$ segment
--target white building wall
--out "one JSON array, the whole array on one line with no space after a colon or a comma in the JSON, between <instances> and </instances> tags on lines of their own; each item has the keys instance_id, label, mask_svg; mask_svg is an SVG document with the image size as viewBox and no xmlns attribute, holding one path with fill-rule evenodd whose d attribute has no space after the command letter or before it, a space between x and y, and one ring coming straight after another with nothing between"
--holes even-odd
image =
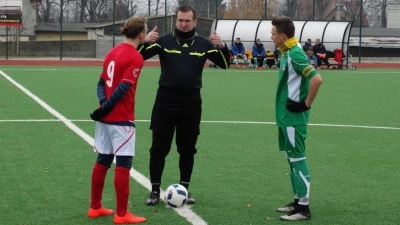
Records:
<instances>
[{"instance_id":1,"label":"white building wall","mask_svg":"<svg viewBox=\"0 0 400 225\"><path fill-rule=\"evenodd\" d=\"M35 28L37 23L36 18L36 12L37 0L32 0L34 1L23 1L22 4L22 17L23 29L21 35L22 36L34 36L35 34Z\"/></svg>"},{"instance_id":2,"label":"white building wall","mask_svg":"<svg viewBox=\"0 0 400 225\"><path fill-rule=\"evenodd\" d=\"M387 11L387 28L400 28L400 2L392 2L388 4Z\"/></svg>"}]
</instances>

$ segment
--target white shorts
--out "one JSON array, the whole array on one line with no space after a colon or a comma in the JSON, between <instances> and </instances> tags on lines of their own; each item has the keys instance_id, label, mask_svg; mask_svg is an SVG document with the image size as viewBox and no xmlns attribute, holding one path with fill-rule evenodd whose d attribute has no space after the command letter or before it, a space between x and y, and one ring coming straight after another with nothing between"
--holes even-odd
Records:
<instances>
[{"instance_id":1,"label":"white shorts","mask_svg":"<svg viewBox=\"0 0 400 225\"><path fill-rule=\"evenodd\" d=\"M95 152L108 155L111 154L122 156L135 156L135 142L136 136L135 127L131 126L120 126L107 124L99 122L96 122L95 134L94 149Z\"/></svg>"}]
</instances>

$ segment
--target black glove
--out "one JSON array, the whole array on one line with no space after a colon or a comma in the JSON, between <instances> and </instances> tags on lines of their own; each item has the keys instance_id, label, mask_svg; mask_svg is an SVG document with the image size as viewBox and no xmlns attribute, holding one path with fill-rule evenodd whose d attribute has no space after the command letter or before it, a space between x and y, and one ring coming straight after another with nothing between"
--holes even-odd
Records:
<instances>
[{"instance_id":1,"label":"black glove","mask_svg":"<svg viewBox=\"0 0 400 225\"><path fill-rule=\"evenodd\" d=\"M308 110L312 107L307 107L304 100L300 102L296 102L290 99L288 99L286 105L287 110L291 112L303 112Z\"/></svg>"},{"instance_id":2,"label":"black glove","mask_svg":"<svg viewBox=\"0 0 400 225\"><path fill-rule=\"evenodd\" d=\"M90 114L91 119L95 121L99 121L100 120L110 112L111 110L106 109L102 107L99 108L93 111L94 112Z\"/></svg>"}]
</instances>

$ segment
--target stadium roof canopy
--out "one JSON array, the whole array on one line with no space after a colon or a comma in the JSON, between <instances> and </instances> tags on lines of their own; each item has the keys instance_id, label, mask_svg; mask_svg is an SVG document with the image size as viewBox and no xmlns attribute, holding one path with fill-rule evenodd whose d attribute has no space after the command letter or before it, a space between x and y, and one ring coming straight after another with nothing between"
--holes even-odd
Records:
<instances>
[{"instance_id":1,"label":"stadium roof canopy","mask_svg":"<svg viewBox=\"0 0 400 225\"><path fill-rule=\"evenodd\" d=\"M266 50L275 50L275 46L271 38L271 29L272 27L271 20L220 20L214 20L211 31L216 30L217 34L221 36L222 40L226 42L229 50L237 37L240 37L242 42L246 49L251 49L257 39L260 39L264 45ZM314 44L316 39L320 39L327 49L334 49L338 48L342 49L346 52L348 52L350 34L352 25L352 22L328 21L294 21L295 29L295 36L300 43L304 44L309 37Z\"/></svg>"}]
</instances>

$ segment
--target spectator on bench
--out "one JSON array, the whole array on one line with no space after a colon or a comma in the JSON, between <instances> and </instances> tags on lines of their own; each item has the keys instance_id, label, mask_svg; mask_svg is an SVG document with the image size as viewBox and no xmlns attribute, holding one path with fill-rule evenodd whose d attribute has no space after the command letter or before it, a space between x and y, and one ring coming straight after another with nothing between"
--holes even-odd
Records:
<instances>
[{"instance_id":1,"label":"spectator on bench","mask_svg":"<svg viewBox=\"0 0 400 225\"><path fill-rule=\"evenodd\" d=\"M238 69L239 67L240 69L238 61L237 59L239 58L243 59L243 64L242 68L246 68L247 60L247 55L245 55L245 48L243 44L242 45L240 37L236 38L235 42L232 46L232 53L234 58L234 62Z\"/></svg>"},{"instance_id":2,"label":"spectator on bench","mask_svg":"<svg viewBox=\"0 0 400 225\"><path fill-rule=\"evenodd\" d=\"M260 39L257 39L252 49L253 58L254 62L253 62L255 66L255 69L259 68L262 69L266 68L264 60L266 56L265 54L265 50L264 45L261 43Z\"/></svg>"},{"instance_id":3,"label":"spectator on bench","mask_svg":"<svg viewBox=\"0 0 400 225\"><path fill-rule=\"evenodd\" d=\"M313 48L313 51L314 53L317 57L318 64L319 66L318 68L320 69L322 64L321 61L325 64L327 65L328 69L332 69L333 68L328 61L327 51L325 47L320 41L320 39L316 39L316 43Z\"/></svg>"},{"instance_id":4,"label":"spectator on bench","mask_svg":"<svg viewBox=\"0 0 400 225\"><path fill-rule=\"evenodd\" d=\"M313 47L311 43L311 39L307 39L307 42L304 44L303 49L307 56L309 62L312 59L314 63L315 68L318 68L318 61L316 55L314 54Z\"/></svg>"}]
</instances>

